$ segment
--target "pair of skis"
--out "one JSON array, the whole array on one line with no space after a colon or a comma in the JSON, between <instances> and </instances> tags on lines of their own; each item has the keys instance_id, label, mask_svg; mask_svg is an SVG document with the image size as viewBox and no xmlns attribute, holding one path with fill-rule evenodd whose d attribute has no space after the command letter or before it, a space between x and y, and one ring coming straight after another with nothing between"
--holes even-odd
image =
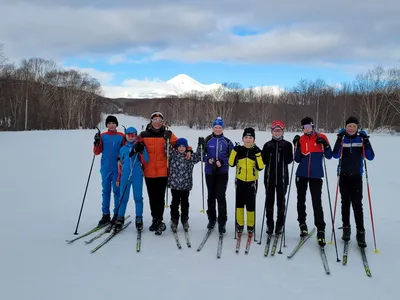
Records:
<instances>
[{"instance_id":1,"label":"pair of skis","mask_svg":"<svg viewBox=\"0 0 400 300\"><path fill-rule=\"evenodd\" d=\"M276 251L277 246L279 239L281 236L281 234L277 234L279 235L275 235L273 240L271 252L271 256L274 256ZM270 247L273 235L268 235L264 251L264 255L266 258L269 254Z\"/></svg>"},{"instance_id":2,"label":"pair of skis","mask_svg":"<svg viewBox=\"0 0 400 300\"><path fill-rule=\"evenodd\" d=\"M173 234L176 244L177 248L180 249L182 248L179 238L178 231L176 230L174 231L173 229ZM184 235L187 247L190 248L191 248L191 244L189 236L189 234L188 230L184 230Z\"/></svg>"},{"instance_id":3,"label":"pair of skis","mask_svg":"<svg viewBox=\"0 0 400 300\"><path fill-rule=\"evenodd\" d=\"M248 254L250 249L250 247L252 242L253 234L248 234L247 239L245 250L245 254ZM238 253L239 253L240 249L242 236L242 232L238 232L237 235L236 247L235 252Z\"/></svg>"},{"instance_id":4,"label":"pair of skis","mask_svg":"<svg viewBox=\"0 0 400 300\"><path fill-rule=\"evenodd\" d=\"M197 250L198 252L201 251L204 246L211 235L214 229L213 227L212 229L208 229L202 241L198 247ZM218 239L217 252L217 256L218 260L220 258L222 254L223 240L224 234L222 233L220 233Z\"/></svg>"},{"instance_id":5,"label":"pair of skis","mask_svg":"<svg viewBox=\"0 0 400 300\"><path fill-rule=\"evenodd\" d=\"M370 277L372 276L367 258L365 250L365 248L359 247L362 260L365 272L368 277ZM344 266L347 265L348 255L349 241L345 241L344 243L343 254L342 263Z\"/></svg>"}]
</instances>

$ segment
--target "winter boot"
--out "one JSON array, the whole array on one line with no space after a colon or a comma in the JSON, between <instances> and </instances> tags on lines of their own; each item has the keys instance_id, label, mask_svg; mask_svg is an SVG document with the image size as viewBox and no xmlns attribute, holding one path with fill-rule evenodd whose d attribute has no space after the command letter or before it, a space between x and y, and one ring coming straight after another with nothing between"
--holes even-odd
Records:
<instances>
[{"instance_id":1,"label":"winter boot","mask_svg":"<svg viewBox=\"0 0 400 300\"><path fill-rule=\"evenodd\" d=\"M177 231L178 224L178 220L176 219L171 219L171 223L170 226L172 231L175 232Z\"/></svg>"},{"instance_id":2,"label":"winter boot","mask_svg":"<svg viewBox=\"0 0 400 300\"><path fill-rule=\"evenodd\" d=\"M219 223L218 227L219 233L219 234L223 234L226 233L226 227L225 225L227 224L223 223Z\"/></svg>"},{"instance_id":3,"label":"winter boot","mask_svg":"<svg viewBox=\"0 0 400 300\"><path fill-rule=\"evenodd\" d=\"M187 231L189 228L188 218L182 218L181 221L182 225L184 230Z\"/></svg>"},{"instance_id":4,"label":"winter boot","mask_svg":"<svg viewBox=\"0 0 400 300\"><path fill-rule=\"evenodd\" d=\"M350 241L351 235L351 227L349 226L343 226L342 240L345 241Z\"/></svg>"},{"instance_id":5,"label":"winter boot","mask_svg":"<svg viewBox=\"0 0 400 300\"><path fill-rule=\"evenodd\" d=\"M161 235L163 231L167 230L166 229L166 226L164 222L160 221L157 221L157 227L155 231L156 236L157 235Z\"/></svg>"},{"instance_id":6,"label":"winter boot","mask_svg":"<svg viewBox=\"0 0 400 300\"><path fill-rule=\"evenodd\" d=\"M325 238L325 231L323 230L318 230L317 237L318 244L322 247L324 247L326 245Z\"/></svg>"},{"instance_id":7,"label":"winter boot","mask_svg":"<svg viewBox=\"0 0 400 300\"><path fill-rule=\"evenodd\" d=\"M366 248L367 246L365 238L365 231L363 231L357 230L356 238L358 243L358 246L361 248Z\"/></svg>"},{"instance_id":8,"label":"winter boot","mask_svg":"<svg viewBox=\"0 0 400 300\"><path fill-rule=\"evenodd\" d=\"M136 227L137 231L142 231L143 227L143 217L139 216L136 216Z\"/></svg>"},{"instance_id":9,"label":"winter boot","mask_svg":"<svg viewBox=\"0 0 400 300\"><path fill-rule=\"evenodd\" d=\"M307 236L308 234L308 228L306 224L302 224L298 227L300 227L300 237L303 238Z\"/></svg>"},{"instance_id":10,"label":"winter boot","mask_svg":"<svg viewBox=\"0 0 400 300\"><path fill-rule=\"evenodd\" d=\"M275 231L275 235L281 235L283 231L283 226L281 225L277 225Z\"/></svg>"},{"instance_id":11,"label":"winter boot","mask_svg":"<svg viewBox=\"0 0 400 300\"><path fill-rule=\"evenodd\" d=\"M115 224L116 221L118 217L118 214L114 214L112 220L111 218L111 223L114 224Z\"/></svg>"},{"instance_id":12,"label":"winter boot","mask_svg":"<svg viewBox=\"0 0 400 300\"><path fill-rule=\"evenodd\" d=\"M156 220L153 218L152 223L149 228L149 231L156 231L158 225Z\"/></svg>"},{"instance_id":13,"label":"winter boot","mask_svg":"<svg viewBox=\"0 0 400 300\"><path fill-rule=\"evenodd\" d=\"M216 223L216 222L217 221L213 220L210 219L208 224L207 227L209 229L213 229Z\"/></svg>"},{"instance_id":14,"label":"winter boot","mask_svg":"<svg viewBox=\"0 0 400 300\"><path fill-rule=\"evenodd\" d=\"M274 225L273 223L271 224L267 224L267 228L266 231L267 235L272 235L274 230Z\"/></svg>"},{"instance_id":15,"label":"winter boot","mask_svg":"<svg viewBox=\"0 0 400 300\"><path fill-rule=\"evenodd\" d=\"M114 223L114 231L117 232L121 230L124 224L125 218L124 216L120 217L117 217Z\"/></svg>"},{"instance_id":16,"label":"winter boot","mask_svg":"<svg viewBox=\"0 0 400 300\"><path fill-rule=\"evenodd\" d=\"M108 222L109 224L111 220L110 218L110 214L103 214L101 219L98 223L98 226L104 226L108 224Z\"/></svg>"},{"instance_id":17,"label":"winter boot","mask_svg":"<svg viewBox=\"0 0 400 300\"><path fill-rule=\"evenodd\" d=\"M247 226L247 232L249 237L252 237L253 236L254 228L253 226Z\"/></svg>"}]
</instances>

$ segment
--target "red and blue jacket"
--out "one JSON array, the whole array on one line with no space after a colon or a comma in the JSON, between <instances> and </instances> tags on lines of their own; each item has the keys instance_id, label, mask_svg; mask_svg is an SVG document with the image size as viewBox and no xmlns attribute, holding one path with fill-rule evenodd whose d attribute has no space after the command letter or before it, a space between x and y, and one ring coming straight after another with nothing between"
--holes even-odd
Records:
<instances>
[{"instance_id":1,"label":"red and blue jacket","mask_svg":"<svg viewBox=\"0 0 400 300\"><path fill-rule=\"evenodd\" d=\"M333 158L341 158L338 167L338 172L340 168L340 175L350 176L355 175L362 175L364 171L363 161L364 157L368 160L374 160L375 154L370 143L369 139L364 140L357 134L353 136L350 136L346 133L342 140L338 138L335 144L333 151Z\"/></svg>"},{"instance_id":2,"label":"red and blue jacket","mask_svg":"<svg viewBox=\"0 0 400 300\"><path fill-rule=\"evenodd\" d=\"M114 173L118 174L118 162L119 154L121 147L125 145L125 137L123 133L116 131L112 131L108 130L108 131L101 134L100 144L98 146L94 146L93 151L94 155L98 155L102 153L101 161L101 165L100 172L103 174Z\"/></svg>"},{"instance_id":3,"label":"red and blue jacket","mask_svg":"<svg viewBox=\"0 0 400 300\"><path fill-rule=\"evenodd\" d=\"M329 141L325 135L320 133L314 133L310 135L305 135L305 134L300 137L299 145L297 146L294 158L295 162L299 163L296 173L296 177L317 178L323 178L324 176L323 159L324 155L327 159L332 159L332 150L329 144ZM323 144L317 144L316 141L319 136L324 139L328 142L328 146L324 148Z\"/></svg>"}]
</instances>

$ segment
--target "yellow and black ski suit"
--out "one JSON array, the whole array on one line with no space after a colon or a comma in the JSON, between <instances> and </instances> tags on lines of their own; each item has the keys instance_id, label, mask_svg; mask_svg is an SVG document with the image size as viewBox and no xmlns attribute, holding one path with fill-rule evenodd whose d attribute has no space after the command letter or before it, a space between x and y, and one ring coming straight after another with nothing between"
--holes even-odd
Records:
<instances>
[{"instance_id":1,"label":"yellow and black ski suit","mask_svg":"<svg viewBox=\"0 0 400 300\"><path fill-rule=\"evenodd\" d=\"M258 184L259 171L263 170L264 164L261 154L261 150L255 144L251 148L247 148L244 146L235 146L230 155L228 163L231 167L236 167L236 225L243 229L244 223L244 208L246 205L247 217L247 231L253 231L255 220L255 202Z\"/></svg>"}]
</instances>

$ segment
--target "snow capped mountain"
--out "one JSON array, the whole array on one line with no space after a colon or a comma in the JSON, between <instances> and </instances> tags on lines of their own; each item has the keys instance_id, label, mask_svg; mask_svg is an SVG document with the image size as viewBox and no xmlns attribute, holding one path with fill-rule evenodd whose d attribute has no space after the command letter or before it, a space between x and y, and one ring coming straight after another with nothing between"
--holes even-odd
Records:
<instances>
[{"instance_id":1,"label":"snow capped mountain","mask_svg":"<svg viewBox=\"0 0 400 300\"><path fill-rule=\"evenodd\" d=\"M221 88L228 89L221 84L216 83L208 84L203 84L185 74L180 74L167 81L135 80L134 79L125 81L122 86L102 86L106 97L113 98L161 98L169 96L181 96L187 93L195 92L198 93L208 93ZM261 86L253 88L255 93L268 93L276 95L280 94L283 91L277 86Z\"/></svg>"}]
</instances>

